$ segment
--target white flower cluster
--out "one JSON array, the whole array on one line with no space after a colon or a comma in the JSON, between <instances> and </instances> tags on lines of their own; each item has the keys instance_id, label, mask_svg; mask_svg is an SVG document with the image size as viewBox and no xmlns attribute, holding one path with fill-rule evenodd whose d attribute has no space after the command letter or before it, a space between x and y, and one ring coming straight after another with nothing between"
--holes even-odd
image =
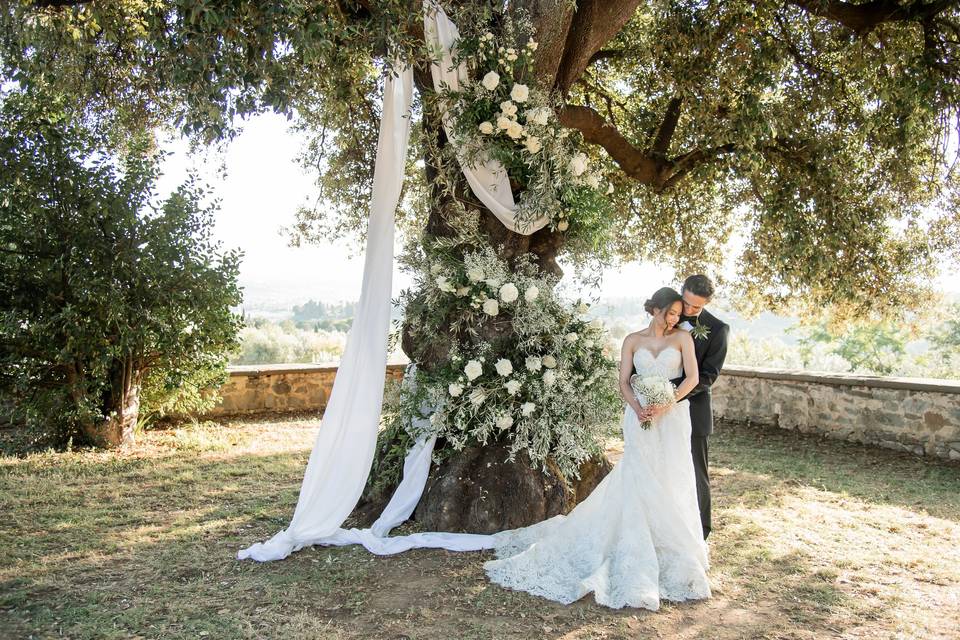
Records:
<instances>
[{"instance_id":1,"label":"white flower cluster","mask_svg":"<svg viewBox=\"0 0 960 640\"><path fill-rule=\"evenodd\" d=\"M467 255L463 264L449 268L437 263L432 265L430 271L433 285L440 296L447 295L462 299L471 308L491 317L497 317L505 310L510 310L514 315L519 306L535 306L541 298L541 289L546 286L552 287L555 283L544 284L541 280L511 273L490 248Z\"/></svg>"},{"instance_id":2,"label":"white flower cluster","mask_svg":"<svg viewBox=\"0 0 960 640\"><path fill-rule=\"evenodd\" d=\"M519 261L514 271L488 247L464 255L462 264L450 258L430 267L423 283L435 283L427 305L440 317L458 316L474 333L476 339L455 345L445 366L435 367L429 374L418 370L417 386L427 397L408 402L411 409L425 404L436 408L428 428L456 448L506 437L514 455L524 449L534 463L543 465L549 456L566 475L575 475L580 463L598 450L603 433L614 423L620 406L614 361L605 353L605 331L601 322L584 319L585 307L571 306L554 296L555 278L538 274L529 256ZM508 309L513 333L501 338L482 338L478 329ZM464 297L454 294L460 286L470 289Z\"/></svg>"},{"instance_id":3,"label":"white flower cluster","mask_svg":"<svg viewBox=\"0 0 960 640\"><path fill-rule=\"evenodd\" d=\"M458 152L469 162L481 162L493 155L501 158L510 154L516 161L504 163L510 166L526 165L527 169L512 177L526 182L519 204L519 220L549 215L557 231L566 232L577 215L576 207L582 207L582 198L571 200L570 187L590 190L597 193L595 200L606 203L604 195L612 192L612 186L605 186L603 176L591 167L588 156L581 151L556 120L550 96L535 87L532 80L516 80L531 77L532 54L537 48L537 42L531 38L526 45L518 49L498 43L492 33L479 37L474 55L467 60L469 68L476 70L478 82L464 84L460 91L444 93L443 102L449 109L455 123Z\"/></svg>"}]
</instances>

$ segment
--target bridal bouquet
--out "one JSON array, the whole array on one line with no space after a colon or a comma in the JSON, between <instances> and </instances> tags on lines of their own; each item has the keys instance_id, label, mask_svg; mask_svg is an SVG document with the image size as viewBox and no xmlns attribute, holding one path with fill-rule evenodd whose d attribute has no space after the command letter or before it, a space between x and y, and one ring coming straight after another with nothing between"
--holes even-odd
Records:
<instances>
[{"instance_id":1,"label":"bridal bouquet","mask_svg":"<svg viewBox=\"0 0 960 640\"><path fill-rule=\"evenodd\" d=\"M630 379L631 387L642 407L666 405L672 404L676 401L674 385L665 377L657 375L649 375L643 376L635 374ZM641 423L641 428L648 429L652 426L652 421L648 420Z\"/></svg>"}]
</instances>

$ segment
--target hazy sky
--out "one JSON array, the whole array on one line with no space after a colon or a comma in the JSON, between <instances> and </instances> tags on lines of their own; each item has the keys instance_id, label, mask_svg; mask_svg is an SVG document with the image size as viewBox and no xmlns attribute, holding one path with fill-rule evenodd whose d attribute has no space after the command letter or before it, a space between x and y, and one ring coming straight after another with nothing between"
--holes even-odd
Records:
<instances>
[{"instance_id":1,"label":"hazy sky","mask_svg":"<svg viewBox=\"0 0 960 640\"><path fill-rule=\"evenodd\" d=\"M296 209L314 193L314 187L294 159L300 146L300 140L288 131L289 121L277 115L265 114L249 120L242 134L231 143L224 154L213 154L207 159L190 157L182 140L171 140L164 146L174 153L166 162L159 192L164 195L181 183L190 168L197 169L221 201L214 234L228 247L238 247L246 253L241 270L241 282L247 289L248 302L263 302L248 299L252 296L266 297L264 292L274 292L278 298L321 299L325 301L352 300L358 298L363 264L362 257L351 258L349 248L330 244L297 248L289 247L281 232L283 226L292 223ZM604 274L600 297L645 296L660 286L671 284L672 270L649 264L632 264ZM955 291L960 290L960 280L954 272L939 279L942 286ZM395 270L393 286L395 295L410 282L406 275ZM221 163L227 168L225 177L216 172Z\"/></svg>"}]
</instances>

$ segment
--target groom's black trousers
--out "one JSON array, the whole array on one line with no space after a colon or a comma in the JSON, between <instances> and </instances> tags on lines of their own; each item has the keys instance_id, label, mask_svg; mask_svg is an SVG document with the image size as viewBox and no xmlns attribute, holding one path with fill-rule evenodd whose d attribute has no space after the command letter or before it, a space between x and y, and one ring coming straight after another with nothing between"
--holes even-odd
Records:
<instances>
[{"instance_id":1,"label":"groom's black trousers","mask_svg":"<svg viewBox=\"0 0 960 640\"><path fill-rule=\"evenodd\" d=\"M708 436L699 436L694 433L691 437L691 449L695 472L698 503L704 539L708 537L711 530L711 500L708 467Z\"/></svg>"}]
</instances>

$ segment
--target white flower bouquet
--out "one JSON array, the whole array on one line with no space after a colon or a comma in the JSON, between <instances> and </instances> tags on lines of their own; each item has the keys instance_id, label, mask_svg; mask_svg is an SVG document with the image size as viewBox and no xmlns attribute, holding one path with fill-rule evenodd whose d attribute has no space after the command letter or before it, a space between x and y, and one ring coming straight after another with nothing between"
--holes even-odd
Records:
<instances>
[{"instance_id":1,"label":"white flower bouquet","mask_svg":"<svg viewBox=\"0 0 960 640\"><path fill-rule=\"evenodd\" d=\"M638 374L633 374L630 380L631 387L642 407L669 405L675 403L676 399L675 394L676 388L667 378L657 375L650 375L642 376ZM651 419L641 422L641 428L648 429L653 425Z\"/></svg>"}]
</instances>

